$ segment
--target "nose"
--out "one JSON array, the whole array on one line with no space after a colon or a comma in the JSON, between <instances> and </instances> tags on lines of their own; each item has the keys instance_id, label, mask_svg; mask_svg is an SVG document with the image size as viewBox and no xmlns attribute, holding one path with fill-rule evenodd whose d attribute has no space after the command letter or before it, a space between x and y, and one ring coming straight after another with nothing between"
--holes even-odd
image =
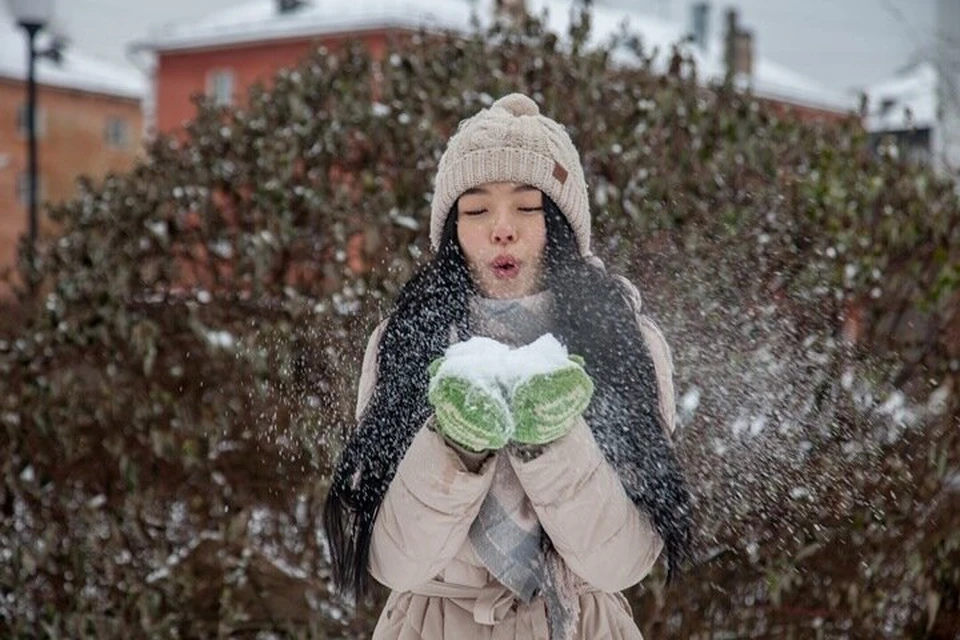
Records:
<instances>
[{"instance_id":1,"label":"nose","mask_svg":"<svg viewBox=\"0 0 960 640\"><path fill-rule=\"evenodd\" d=\"M492 241L496 244L508 244L516 241L517 237L517 229L509 213L504 211L500 211L495 214L491 236Z\"/></svg>"}]
</instances>

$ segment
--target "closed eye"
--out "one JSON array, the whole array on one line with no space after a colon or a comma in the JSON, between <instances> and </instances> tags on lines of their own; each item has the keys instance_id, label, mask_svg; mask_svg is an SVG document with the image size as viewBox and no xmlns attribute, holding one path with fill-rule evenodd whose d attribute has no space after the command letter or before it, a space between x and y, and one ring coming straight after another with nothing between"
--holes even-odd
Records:
<instances>
[{"instance_id":1,"label":"closed eye","mask_svg":"<svg viewBox=\"0 0 960 640\"><path fill-rule=\"evenodd\" d=\"M488 210L484 209L479 209L477 210L465 210L461 212L465 215L472 216L483 214Z\"/></svg>"},{"instance_id":2,"label":"closed eye","mask_svg":"<svg viewBox=\"0 0 960 640\"><path fill-rule=\"evenodd\" d=\"M543 207L520 207L519 210L523 212L528 212L543 211Z\"/></svg>"}]
</instances>

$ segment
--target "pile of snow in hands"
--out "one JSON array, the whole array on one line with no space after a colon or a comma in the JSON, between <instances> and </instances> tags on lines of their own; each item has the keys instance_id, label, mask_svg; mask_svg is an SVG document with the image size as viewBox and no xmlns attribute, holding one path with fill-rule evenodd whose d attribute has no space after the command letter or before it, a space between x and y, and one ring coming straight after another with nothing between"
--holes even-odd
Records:
<instances>
[{"instance_id":1,"label":"pile of snow in hands","mask_svg":"<svg viewBox=\"0 0 960 640\"><path fill-rule=\"evenodd\" d=\"M435 384L440 379L449 376L465 379L488 392L494 397L511 397L516 387L534 375L551 373L572 366L567 349L552 334L547 333L528 345L515 348L486 337L476 337L450 346L445 353L445 359L437 371L431 383Z\"/></svg>"}]
</instances>

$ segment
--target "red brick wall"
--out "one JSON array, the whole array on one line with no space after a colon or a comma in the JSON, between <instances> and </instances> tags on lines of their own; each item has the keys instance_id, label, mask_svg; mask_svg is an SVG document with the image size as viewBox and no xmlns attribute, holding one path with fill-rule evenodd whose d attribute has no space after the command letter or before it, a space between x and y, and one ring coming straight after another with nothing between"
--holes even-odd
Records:
<instances>
[{"instance_id":1,"label":"red brick wall","mask_svg":"<svg viewBox=\"0 0 960 640\"><path fill-rule=\"evenodd\" d=\"M159 132L168 133L177 131L195 116L196 111L190 97L197 93L206 93L209 73L219 70L231 70L234 75L234 100L242 105L248 87L258 81L264 81L269 87L269 81L280 69L294 66L321 44L334 50L350 39L361 38L375 57L381 57L386 47L387 31L380 30L356 34L339 34L335 36L315 37L232 45L226 47L163 52L159 53L155 79L156 93L156 125Z\"/></svg>"},{"instance_id":2,"label":"red brick wall","mask_svg":"<svg viewBox=\"0 0 960 640\"><path fill-rule=\"evenodd\" d=\"M783 117L793 117L808 122L839 123L859 117L851 112L841 112L814 107L785 103L766 98L761 100L774 109L774 111Z\"/></svg>"},{"instance_id":3,"label":"red brick wall","mask_svg":"<svg viewBox=\"0 0 960 640\"><path fill-rule=\"evenodd\" d=\"M38 90L38 114L44 129L38 143L41 205L44 199L59 203L75 194L77 177L84 174L99 179L111 171L122 171L131 167L141 150L143 119L139 101L51 87L40 86ZM0 78L0 270L15 263L17 239L28 230L27 211L17 197L18 176L28 168L26 136L20 133L17 123L17 111L26 101L26 83ZM128 123L128 140L125 148L114 148L105 143L105 125L109 117L124 118ZM40 233L50 228L41 206L39 218ZM9 293L0 284L0 296Z\"/></svg>"}]
</instances>

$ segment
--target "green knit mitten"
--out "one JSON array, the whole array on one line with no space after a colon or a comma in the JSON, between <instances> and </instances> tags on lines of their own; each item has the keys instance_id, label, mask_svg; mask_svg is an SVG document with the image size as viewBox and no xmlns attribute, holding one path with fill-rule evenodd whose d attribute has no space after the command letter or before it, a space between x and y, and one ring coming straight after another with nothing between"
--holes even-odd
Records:
<instances>
[{"instance_id":1,"label":"green knit mitten","mask_svg":"<svg viewBox=\"0 0 960 640\"><path fill-rule=\"evenodd\" d=\"M499 392L485 388L466 378L451 374L438 374L445 358L439 358L429 365L430 377L428 399L435 412L437 430L452 441L468 450L476 452L500 449L508 442L513 431L513 420L506 401Z\"/></svg>"},{"instance_id":2,"label":"green knit mitten","mask_svg":"<svg viewBox=\"0 0 960 640\"><path fill-rule=\"evenodd\" d=\"M513 392L510 404L515 424L514 440L518 443L540 445L549 443L567 433L573 425L573 420L585 410L592 397L594 386L592 380L583 368L584 362L580 356L570 355L570 365L548 373L535 374L518 385Z\"/></svg>"}]
</instances>

